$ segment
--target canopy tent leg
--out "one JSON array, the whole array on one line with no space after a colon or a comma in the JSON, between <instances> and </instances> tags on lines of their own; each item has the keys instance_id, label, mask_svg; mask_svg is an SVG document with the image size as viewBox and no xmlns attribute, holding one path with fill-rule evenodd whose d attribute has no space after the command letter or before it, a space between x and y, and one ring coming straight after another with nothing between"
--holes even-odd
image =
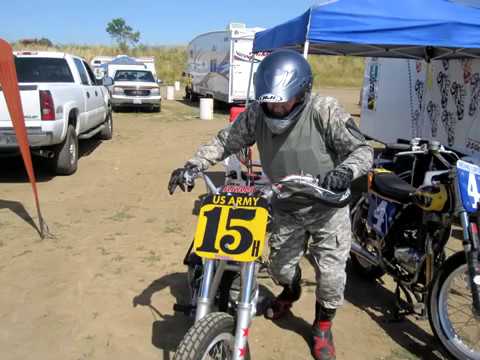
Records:
<instances>
[{"instance_id":1,"label":"canopy tent leg","mask_svg":"<svg viewBox=\"0 0 480 360\"><path fill-rule=\"evenodd\" d=\"M253 69L255 61L255 55L256 54L252 53L250 61L251 63L249 76L249 80L247 88L247 92L246 96L245 107L248 107L250 100L250 93L252 80L253 74Z\"/></svg>"},{"instance_id":2,"label":"canopy tent leg","mask_svg":"<svg viewBox=\"0 0 480 360\"><path fill-rule=\"evenodd\" d=\"M304 48L303 55L306 60L308 58L309 48L310 43L308 39L304 44Z\"/></svg>"}]
</instances>

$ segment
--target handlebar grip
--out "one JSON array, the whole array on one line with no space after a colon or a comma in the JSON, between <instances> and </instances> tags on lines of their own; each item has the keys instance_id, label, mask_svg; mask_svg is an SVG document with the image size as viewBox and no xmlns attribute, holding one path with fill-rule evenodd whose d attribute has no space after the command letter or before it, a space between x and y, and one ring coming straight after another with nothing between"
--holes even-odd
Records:
<instances>
[{"instance_id":1,"label":"handlebar grip","mask_svg":"<svg viewBox=\"0 0 480 360\"><path fill-rule=\"evenodd\" d=\"M393 143L389 143L385 145L386 147L386 149L396 151L407 151L411 149L411 146L408 144Z\"/></svg>"},{"instance_id":2,"label":"handlebar grip","mask_svg":"<svg viewBox=\"0 0 480 360\"><path fill-rule=\"evenodd\" d=\"M330 207L337 208L342 208L348 205L350 202L352 198L352 194L350 189L348 189L341 198L342 199L336 200L330 200L327 198L318 199L320 203L322 203Z\"/></svg>"}]
</instances>

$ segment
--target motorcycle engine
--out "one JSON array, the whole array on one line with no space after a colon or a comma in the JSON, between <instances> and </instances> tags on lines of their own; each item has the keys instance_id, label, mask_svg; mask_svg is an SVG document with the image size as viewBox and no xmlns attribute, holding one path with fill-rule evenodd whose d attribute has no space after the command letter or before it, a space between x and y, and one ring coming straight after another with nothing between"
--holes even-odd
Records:
<instances>
[{"instance_id":1,"label":"motorcycle engine","mask_svg":"<svg viewBox=\"0 0 480 360\"><path fill-rule=\"evenodd\" d=\"M397 228L393 233L393 255L397 263L403 267L408 273L413 274L416 272L422 261L424 254L425 235L426 235L422 225L422 214L412 207L412 208L405 211L399 220Z\"/></svg>"}]
</instances>

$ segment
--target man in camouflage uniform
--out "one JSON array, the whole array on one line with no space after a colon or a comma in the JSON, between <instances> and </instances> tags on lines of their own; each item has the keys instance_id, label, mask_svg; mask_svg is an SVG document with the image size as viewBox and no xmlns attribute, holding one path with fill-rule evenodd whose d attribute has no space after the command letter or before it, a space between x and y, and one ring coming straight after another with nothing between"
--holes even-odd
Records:
<instances>
[{"instance_id":1,"label":"man in camouflage uniform","mask_svg":"<svg viewBox=\"0 0 480 360\"><path fill-rule=\"evenodd\" d=\"M195 156L186 163L185 167L174 171L169 184L169 190L172 194L177 186L185 187L185 174L196 168L203 170L248 146L257 144L263 169L271 182L276 182L288 175L307 173L318 177L322 186L336 192L346 191L354 178L366 173L373 163L373 149L367 144L350 116L334 98L310 94L312 83L312 74L308 62L298 53L287 50L279 50L266 57L259 66L255 78L256 101L241 113L233 124L221 130L211 142L200 147ZM316 315L312 330L312 354L315 359L327 360L336 359L331 328L336 309L342 304L346 278L345 268L351 244L350 222L348 208L334 209L325 207L305 198L296 198L285 201L274 201L272 205L274 217L271 237L270 271L275 280L283 286L283 290L272 303L266 314L267 318L276 319L286 314L294 301L299 300L301 274L299 262L304 253L306 243L311 236L309 249L315 265L317 283L316 296Z\"/></svg>"}]
</instances>

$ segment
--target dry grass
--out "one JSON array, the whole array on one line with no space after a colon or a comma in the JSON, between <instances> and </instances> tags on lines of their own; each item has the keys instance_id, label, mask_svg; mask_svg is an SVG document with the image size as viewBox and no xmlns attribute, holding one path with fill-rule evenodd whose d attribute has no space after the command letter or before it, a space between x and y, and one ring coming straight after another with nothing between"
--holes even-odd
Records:
<instances>
[{"instance_id":1,"label":"dry grass","mask_svg":"<svg viewBox=\"0 0 480 360\"><path fill-rule=\"evenodd\" d=\"M314 76L314 87L316 88L328 86L347 87L360 87L362 83L364 68L364 59L357 57L325 56L316 56L309 56L309 61L311 65Z\"/></svg>"},{"instance_id":2,"label":"dry grass","mask_svg":"<svg viewBox=\"0 0 480 360\"><path fill-rule=\"evenodd\" d=\"M363 73L364 63L362 58L341 57L331 56L311 56L309 60L314 74L314 87L327 86L352 87L356 87L361 85ZM185 68L187 58L186 47L182 46L169 47L165 46L145 46L141 45L134 49L130 49L127 54L133 56L154 56L158 77L163 80L165 84L173 84L174 81L181 79L181 75ZM48 47L35 45L29 45L27 49L22 44L15 43L13 46L15 50L45 50L67 52L84 58L89 62L93 57L102 55L109 56L121 55L121 51L118 47L108 46L70 45L64 45L52 47Z\"/></svg>"}]
</instances>

